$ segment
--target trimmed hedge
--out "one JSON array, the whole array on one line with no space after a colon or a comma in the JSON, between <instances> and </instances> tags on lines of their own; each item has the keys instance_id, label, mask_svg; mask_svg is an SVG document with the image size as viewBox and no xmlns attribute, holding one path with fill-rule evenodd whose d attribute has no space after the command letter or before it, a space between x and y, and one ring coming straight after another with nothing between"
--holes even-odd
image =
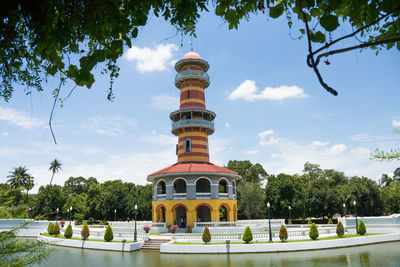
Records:
<instances>
[{"instance_id":1,"label":"trimmed hedge","mask_svg":"<svg viewBox=\"0 0 400 267\"><path fill-rule=\"evenodd\" d=\"M247 244L253 240L252 232L249 226L248 225L245 229L244 233L242 238L245 243Z\"/></svg>"},{"instance_id":2,"label":"trimmed hedge","mask_svg":"<svg viewBox=\"0 0 400 267\"><path fill-rule=\"evenodd\" d=\"M211 240L211 234L209 229L206 225L205 227L202 235L202 239L205 244L209 243Z\"/></svg>"},{"instance_id":3,"label":"trimmed hedge","mask_svg":"<svg viewBox=\"0 0 400 267\"><path fill-rule=\"evenodd\" d=\"M47 230L50 235L53 235L54 225L55 224L51 222L48 227Z\"/></svg>"},{"instance_id":4,"label":"trimmed hedge","mask_svg":"<svg viewBox=\"0 0 400 267\"><path fill-rule=\"evenodd\" d=\"M87 223L85 223L82 229L81 234L83 240L86 240L90 235L90 233L89 228Z\"/></svg>"},{"instance_id":5,"label":"trimmed hedge","mask_svg":"<svg viewBox=\"0 0 400 267\"><path fill-rule=\"evenodd\" d=\"M329 218L328 223L329 224L333 224L333 222L331 218Z\"/></svg>"},{"instance_id":6,"label":"trimmed hedge","mask_svg":"<svg viewBox=\"0 0 400 267\"><path fill-rule=\"evenodd\" d=\"M60 234L60 228L57 222L54 226L53 230L53 234L56 235Z\"/></svg>"},{"instance_id":7,"label":"trimmed hedge","mask_svg":"<svg viewBox=\"0 0 400 267\"><path fill-rule=\"evenodd\" d=\"M357 232L357 233L361 235L365 235L366 233L366 227L364 222L362 221L364 220L361 220L358 225Z\"/></svg>"},{"instance_id":8,"label":"trimmed hedge","mask_svg":"<svg viewBox=\"0 0 400 267\"><path fill-rule=\"evenodd\" d=\"M309 236L312 240L316 240L319 236L319 233L317 227L315 223L312 223L309 231Z\"/></svg>"},{"instance_id":9,"label":"trimmed hedge","mask_svg":"<svg viewBox=\"0 0 400 267\"><path fill-rule=\"evenodd\" d=\"M285 226L283 224L280 229L279 236L280 240L283 242L287 240L288 236L287 230Z\"/></svg>"},{"instance_id":10,"label":"trimmed hedge","mask_svg":"<svg viewBox=\"0 0 400 267\"><path fill-rule=\"evenodd\" d=\"M71 238L73 234L72 228L71 224L69 224L66 229L64 233L64 237L67 238Z\"/></svg>"},{"instance_id":11,"label":"trimmed hedge","mask_svg":"<svg viewBox=\"0 0 400 267\"><path fill-rule=\"evenodd\" d=\"M311 219L308 219L307 224L312 224L312 223Z\"/></svg>"},{"instance_id":12,"label":"trimmed hedge","mask_svg":"<svg viewBox=\"0 0 400 267\"><path fill-rule=\"evenodd\" d=\"M114 238L112 229L110 225L108 225L105 232L104 236L104 240L107 242L109 242L113 240L113 238Z\"/></svg>"},{"instance_id":13,"label":"trimmed hedge","mask_svg":"<svg viewBox=\"0 0 400 267\"><path fill-rule=\"evenodd\" d=\"M344 228L342 222L339 221L337 224L337 226L336 230L337 236L342 237L344 234Z\"/></svg>"}]
</instances>

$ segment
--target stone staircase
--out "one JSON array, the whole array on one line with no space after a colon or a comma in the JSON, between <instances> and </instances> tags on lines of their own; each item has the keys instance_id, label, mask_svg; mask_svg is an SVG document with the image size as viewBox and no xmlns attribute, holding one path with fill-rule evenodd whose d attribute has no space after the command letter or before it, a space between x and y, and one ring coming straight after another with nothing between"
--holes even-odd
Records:
<instances>
[{"instance_id":1,"label":"stone staircase","mask_svg":"<svg viewBox=\"0 0 400 267\"><path fill-rule=\"evenodd\" d=\"M160 248L161 244L162 244L166 243L170 241L170 239L153 239L153 238L148 241L144 243L141 249L146 250L158 250L159 252Z\"/></svg>"}]
</instances>

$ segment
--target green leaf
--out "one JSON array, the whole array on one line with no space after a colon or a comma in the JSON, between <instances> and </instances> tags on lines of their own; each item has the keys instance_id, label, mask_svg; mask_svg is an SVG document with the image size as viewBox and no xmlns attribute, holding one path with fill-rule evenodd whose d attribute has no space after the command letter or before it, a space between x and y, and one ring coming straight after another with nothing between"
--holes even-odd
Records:
<instances>
[{"instance_id":1,"label":"green leaf","mask_svg":"<svg viewBox=\"0 0 400 267\"><path fill-rule=\"evenodd\" d=\"M323 15L323 11L319 8L314 8L310 10L310 15L313 17L318 17L322 15Z\"/></svg>"},{"instance_id":2,"label":"green leaf","mask_svg":"<svg viewBox=\"0 0 400 267\"><path fill-rule=\"evenodd\" d=\"M329 7L333 10L335 10L339 8L343 1L341 0L329 0Z\"/></svg>"},{"instance_id":3,"label":"green leaf","mask_svg":"<svg viewBox=\"0 0 400 267\"><path fill-rule=\"evenodd\" d=\"M325 35L320 31L319 31L315 33L311 31L309 31L310 39L313 42L324 43L325 41Z\"/></svg>"},{"instance_id":4,"label":"green leaf","mask_svg":"<svg viewBox=\"0 0 400 267\"><path fill-rule=\"evenodd\" d=\"M136 38L138 34L138 28L135 27L133 30L131 36L132 34L132 38Z\"/></svg>"},{"instance_id":5,"label":"green leaf","mask_svg":"<svg viewBox=\"0 0 400 267\"><path fill-rule=\"evenodd\" d=\"M277 18L282 15L282 14L284 10L283 4L282 3L275 6L270 8L269 13L270 17L275 18Z\"/></svg>"},{"instance_id":6,"label":"green leaf","mask_svg":"<svg viewBox=\"0 0 400 267\"><path fill-rule=\"evenodd\" d=\"M338 19L336 16L329 14L325 14L327 15L322 16L320 20L320 23L323 28L328 31L334 31L339 25Z\"/></svg>"}]
</instances>

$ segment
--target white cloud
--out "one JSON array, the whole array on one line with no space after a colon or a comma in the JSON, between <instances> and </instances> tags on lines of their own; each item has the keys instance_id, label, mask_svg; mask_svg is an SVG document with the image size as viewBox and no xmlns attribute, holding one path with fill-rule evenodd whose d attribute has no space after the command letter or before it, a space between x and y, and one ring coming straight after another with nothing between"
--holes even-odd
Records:
<instances>
[{"instance_id":1,"label":"white cloud","mask_svg":"<svg viewBox=\"0 0 400 267\"><path fill-rule=\"evenodd\" d=\"M173 145L177 144L179 138L168 135L159 134L155 131L152 131L151 134L146 135L142 137L142 141L143 140L147 142L152 143L156 145Z\"/></svg>"},{"instance_id":2,"label":"white cloud","mask_svg":"<svg viewBox=\"0 0 400 267\"><path fill-rule=\"evenodd\" d=\"M179 104L180 100L178 96L160 95L156 95L151 97L151 107L153 107L157 109L166 110L172 111L178 109Z\"/></svg>"},{"instance_id":3,"label":"white cloud","mask_svg":"<svg viewBox=\"0 0 400 267\"><path fill-rule=\"evenodd\" d=\"M330 148L326 150L326 153L330 155L337 155L342 153L347 150L347 146L344 144L336 144L330 147Z\"/></svg>"},{"instance_id":4,"label":"white cloud","mask_svg":"<svg viewBox=\"0 0 400 267\"><path fill-rule=\"evenodd\" d=\"M313 141L310 145L310 146L314 146L319 147L328 145L330 142L328 141L324 142L318 141Z\"/></svg>"},{"instance_id":5,"label":"white cloud","mask_svg":"<svg viewBox=\"0 0 400 267\"><path fill-rule=\"evenodd\" d=\"M3 132L2 135L4 136L8 136L10 134L7 132Z\"/></svg>"},{"instance_id":6,"label":"white cloud","mask_svg":"<svg viewBox=\"0 0 400 267\"><path fill-rule=\"evenodd\" d=\"M392 122L392 126L395 127L400 127L400 120L393 120Z\"/></svg>"},{"instance_id":7,"label":"white cloud","mask_svg":"<svg viewBox=\"0 0 400 267\"><path fill-rule=\"evenodd\" d=\"M256 150L251 150L243 152L248 155L251 155L256 154L260 151Z\"/></svg>"},{"instance_id":8,"label":"white cloud","mask_svg":"<svg viewBox=\"0 0 400 267\"><path fill-rule=\"evenodd\" d=\"M178 47L174 44L160 44L151 48L146 47L140 48L133 45L125 54L125 58L129 61L136 61L136 67L141 73L155 71L159 71L166 70L169 65L173 62L172 58L173 56L173 52L178 50Z\"/></svg>"},{"instance_id":9,"label":"white cloud","mask_svg":"<svg viewBox=\"0 0 400 267\"><path fill-rule=\"evenodd\" d=\"M272 130L268 130L258 133L259 139L260 137L259 144L263 146L265 145L268 145L276 143L278 141L273 135L273 130L271 129ZM268 136L269 138L270 139L266 140Z\"/></svg>"},{"instance_id":10,"label":"white cloud","mask_svg":"<svg viewBox=\"0 0 400 267\"><path fill-rule=\"evenodd\" d=\"M228 128L230 128L230 124L229 123L225 123L225 127Z\"/></svg>"},{"instance_id":11,"label":"white cloud","mask_svg":"<svg viewBox=\"0 0 400 267\"><path fill-rule=\"evenodd\" d=\"M103 135L111 136L115 137L124 135L126 126L130 128L137 126L134 120L130 118L118 117L120 116L112 117L108 117L94 116L96 117L91 117L86 120L88 121L81 125L82 128L92 131L98 134Z\"/></svg>"},{"instance_id":12,"label":"white cloud","mask_svg":"<svg viewBox=\"0 0 400 267\"><path fill-rule=\"evenodd\" d=\"M259 91L256 85L256 82L252 80L246 80L233 91L230 93L229 98L230 100L241 99L239 98L249 101L253 101L266 99L271 100L283 100L289 98L294 98L307 97L303 89L296 86L282 86L274 88L270 87L266 87L261 91Z\"/></svg>"},{"instance_id":13,"label":"white cloud","mask_svg":"<svg viewBox=\"0 0 400 267\"><path fill-rule=\"evenodd\" d=\"M12 124L26 129L43 128L45 125L44 121L32 117L22 112L16 111L15 109L9 108L0 107L0 120L3 120L8 122Z\"/></svg>"}]
</instances>

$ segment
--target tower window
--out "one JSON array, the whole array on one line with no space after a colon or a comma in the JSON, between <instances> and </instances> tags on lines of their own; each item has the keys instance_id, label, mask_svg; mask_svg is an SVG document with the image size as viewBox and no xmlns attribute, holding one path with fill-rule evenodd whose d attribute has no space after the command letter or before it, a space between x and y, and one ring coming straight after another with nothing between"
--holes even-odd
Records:
<instances>
[{"instance_id":1,"label":"tower window","mask_svg":"<svg viewBox=\"0 0 400 267\"><path fill-rule=\"evenodd\" d=\"M189 100L190 96L190 90L188 90L187 93L187 97Z\"/></svg>"},{"instance_id":2,"label":"tower window","mask_svg":"<svg viewBox=\"0 0 400 267\"><path fill-rule=\"evenodd\" d=\"M186 139L184 142L184 152L191 152L191 139Z\"/></svg>"}]
</instances>

